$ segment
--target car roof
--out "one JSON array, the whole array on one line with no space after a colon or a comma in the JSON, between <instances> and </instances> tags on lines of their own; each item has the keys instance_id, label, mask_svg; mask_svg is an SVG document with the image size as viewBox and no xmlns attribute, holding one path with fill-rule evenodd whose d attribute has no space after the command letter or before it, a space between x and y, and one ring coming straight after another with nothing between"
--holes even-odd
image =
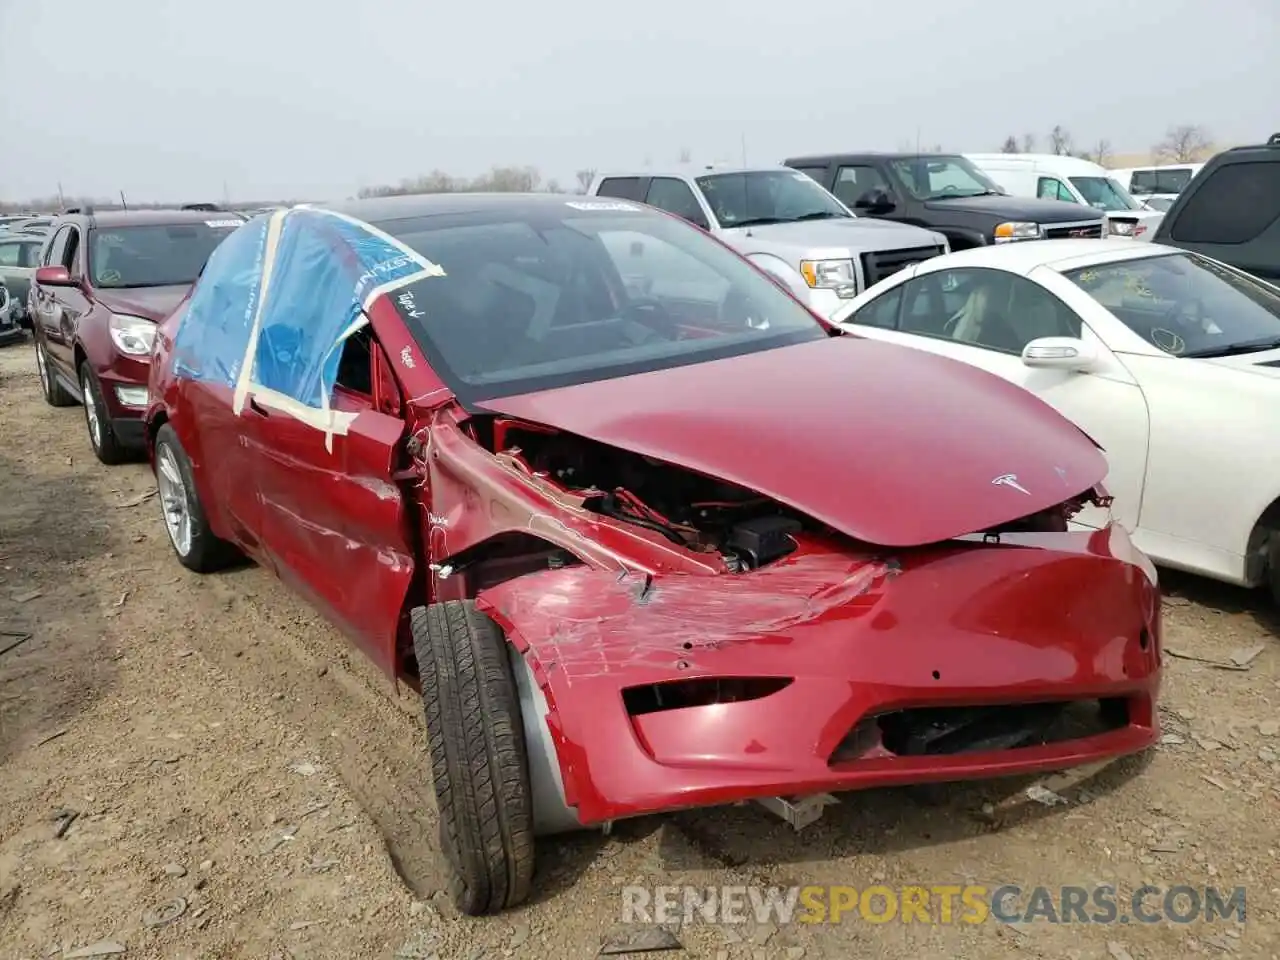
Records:
<instances>
[{"instance_id":1,"label":"car roof","mask_svg":"<svg viewBox=\"0 0 1280 960\"><path fill-rule=\"evenodd\" d=\"M91 220L94 227L106 227L110 228L139 225L166 225L203 222L213 219L229 220L232 215L224 212L206 211L188 211L176 210L164 210L96 211L91 214L71 215L68 219L78 216Z\"/></svg>"},{"instance_id":2,"label":"car roof","mask_svg":"<svg viewBox=\"0 0 1280 960\"><path fill-rule=\"evenodd\" d=\"M789 173L796 172L791 168L783 164L772 165L694 164L672 165L667 167L647 168L642 171L628 170L618 171L610 170L596 176L598 180L623 177L631 178L675 177L690 178L727 174L784 172Z\"/></svg>"},{"instance_id":3,"label":"car roof","mask_svg":"<svg viewBox=\"0 0 1280 960\"><path fill-rule=\"evenodd\" d=\"M574 215L614 211L620 201L573 194L517 193L443 193L361 199L311 205L318 208L343 214L371 224L411 218L488 212L497 210L508 211L516 218L546 210L561 210L568 204L580 204ZM643 204L635 203L637 211L649 210ZM615 209L604 210L602 203Z\"/></svg>"},{"instance_id":4,"label":"car roof","mask_svg":"<svg viewBox=\"0 0 1280 960\"><path fill-rule=\"evenodd\" d=\"M971 248L923 261L918 266L917 275L935 271L965 267L987 267L1025 275L1042 266L1059 272L1106 263L1183 252L1173 248L1148 242L1109 238L1096 240L1075 239L1036 240Z\"/></svg>"},{"instance_id":5,"label":"car roof","mask_svg":"<svg viewBox=\"0 0 1280 960\"><path fill-rule=\"evenodd\" d=\"M810 165L826 165L830 163L862 157L871 157L886 160L911 159L940 159L961 157L965 155L955 151L940 153L925 152L865 150L861 151L849 151L824 154L813 154L786 158L785 165L790 167Z\"/></svg>"},{"instance_id":6,"label":"car roof","mask_svg":"<svg viewBox=\"0 0 1280 960\"><path fill-rule=\"evenodd\" d=\"M1061 170L1076 170L1082 173L1096 174L1104 168L1094 162L1081 158L1055 154L1031 153L999 153L967 153L963 155L971 160L987 163L1010 160L1032 163L1046 167L1055 167Z\"/></svg>"}]
</instances>

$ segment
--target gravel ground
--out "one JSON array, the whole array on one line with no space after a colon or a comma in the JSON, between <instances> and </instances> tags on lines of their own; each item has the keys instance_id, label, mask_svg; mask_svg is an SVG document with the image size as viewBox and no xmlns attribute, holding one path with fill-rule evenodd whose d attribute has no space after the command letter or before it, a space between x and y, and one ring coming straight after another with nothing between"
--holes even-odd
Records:
<instances>
[{"instance_id":1,"label":"gravel ground","mask_svg":"<svg viewBox=\"0 0 1280 960\"><path fill-rule=\"evenodd\" d=\"M535 901L498 919L458 917L445 898L419 705L408 690L396 690L302 602L252 566L208 578L188 573L171 557L145 465L104 468L91 456L79 407L55 411L41 400L30 344L0 351L0 651L27 632L31 638L0 656L0 958L58 957L109 940L136 958L587 958L622 933L620 888L627 884L952 884L1089 885L1099 883L1247 887L1248 921L1180 924L813 924L720 926L696 921L677 931L685 952L648 954L729 960L874 957L955 958L1046 957L1160 960L1185 956L1280 957L1280 644L1266 598L1166 573L1166 644L1178 653L1213 660L1262 645L1245 670L1228 670L1190 659L1169 660L1162 711L1166 738L1150 755L1050 783L1066 803L1048 806L1026 797L1027 780L851 794L801 835L753 805L622 824L612 834L556 839L540 845Z\"/></svg>"}]
</instances>

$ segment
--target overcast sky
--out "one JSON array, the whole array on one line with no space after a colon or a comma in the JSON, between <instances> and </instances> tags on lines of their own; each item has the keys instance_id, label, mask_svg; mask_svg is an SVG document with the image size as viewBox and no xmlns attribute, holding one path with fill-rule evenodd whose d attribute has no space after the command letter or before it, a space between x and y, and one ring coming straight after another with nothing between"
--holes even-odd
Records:
<instances>
[{"instance_id":1,"label":"overcast sky","mask_svg":"<svg viewBox=\"0 0 1280 960\"><path fill-rule=\"evenodd\" d=\"M55 194L109 196L121 190L136 200L222 200L225 188L232 199L329 198L436 169L473 176L496 164L531 164L568 185L576 169L666 163L687 147L695 160L741 159L743 138L750 162L775 162L792 153L939 143L949 150L996 150L1006 136L1066 126L1082 148L1107 137L1118 152L1144 152L1173 123L1203 123L1219 141L1258 142L1280 128L1280 0L1164 0L1136 5L1104 0L919 0L904 4L795 4L770 0L655 0L619 5L581 0L511 0L442 4L421 0L59 0L0 0L0 198L15 199Z\"/></svg>"}]
</instances>

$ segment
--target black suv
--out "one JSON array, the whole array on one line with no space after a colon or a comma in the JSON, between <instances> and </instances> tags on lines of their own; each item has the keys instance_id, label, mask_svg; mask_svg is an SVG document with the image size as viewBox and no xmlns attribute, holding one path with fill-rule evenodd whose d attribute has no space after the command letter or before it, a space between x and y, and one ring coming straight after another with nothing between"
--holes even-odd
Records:
<instances>
[{"instance_id":1,"label":"black suv","mask_svg":"<svg viewBox=\"0 0 1280 960\"><path fill-rule=\"evenodd\" d=\"M1273 283L1280 283L1280 134L1274 134L1267 144L1229 149L1212 157L1179 195L1154 234L1153 242L1182 248L1228 264Z\"/></svg>"},{"instance_id":2,"label":"black suv","mask_svg":"<svg viewBox=\"0 0 1280 960\"><path fill-rule=\"evenodd\" d=\"M1099 210L1062 201L1016 198L1009 195L966 158L958 155L865 152L790 158L784 164L810 176L858 214L926 227L946 236L953 250L1013 241L1060 238L1103 238L1106 220Z\"/></svg>"}]
</instances>

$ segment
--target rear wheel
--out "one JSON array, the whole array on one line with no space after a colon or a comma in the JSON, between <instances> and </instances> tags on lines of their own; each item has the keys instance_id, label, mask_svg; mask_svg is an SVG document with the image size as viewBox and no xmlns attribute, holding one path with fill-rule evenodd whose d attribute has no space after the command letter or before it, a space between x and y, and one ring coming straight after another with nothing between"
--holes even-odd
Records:
<instances>
[{"instance_id":1,"label":"rear wheel","mask_svg":"<svg viewBox=\"0 0 1280 960\"><path fill-rule=\"evenodd\" d=\"M37 336L35 340L36 360L42 394L49 405L56 407L72 406L75 402L75 398L65 389L57 378L49 362L45 346L41 339Z\"/></svg>"},{"instance_id":2,"label":"rear wheel","mask_svg":"<svg viewBox=\"0 0 1280 960\"><path fill-rule=\"evenodd\" d=\"M529 896L534 868L533 806L524 729L515 681L508 658L507 642L497 624L475 608L472 601L451 601L413 609L411 623L422 688L434 786L439 814L441 846L452 870L452 895L459 910L468 915L493 914L523 902Z\"/></svg>"},{"instance_id":3,"label":"rear wheel","mask_svg":"<svg viewBox=\"0 0 1280 960\"><path fill-rule=\"evenodd\" d=\"M155 472L166 531L180 562L190 570L201 573L210 572L227 566L239 559L239 553L233 545L217 537L210 528L195 486L189 461L173 428L166 422L157 432L155 444Z\"/></svg>"}]
</instances>

